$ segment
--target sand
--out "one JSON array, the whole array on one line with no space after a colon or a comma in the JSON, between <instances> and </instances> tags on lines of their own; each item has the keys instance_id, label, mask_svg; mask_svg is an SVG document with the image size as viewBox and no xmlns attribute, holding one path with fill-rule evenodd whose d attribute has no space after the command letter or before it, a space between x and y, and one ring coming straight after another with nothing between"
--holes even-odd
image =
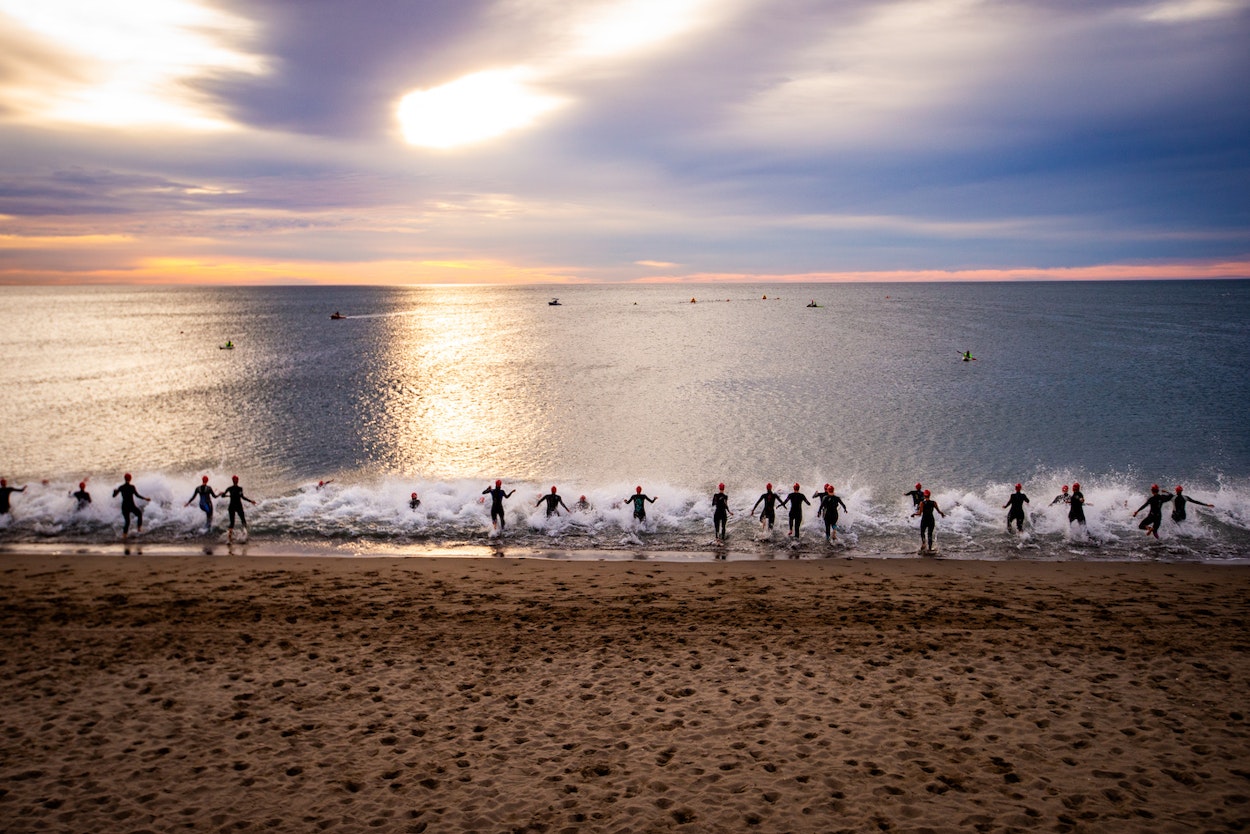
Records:
<instances>
[{"instance_id":1,"label":"sand","mask_svg":"<svg viewBox=\"0 0 1250 834\"><path fill-rule=\"evenodd\" d=\"M336 831L456 832L1219 831L1250 826L1250 568L1196 565L948 562L905 560L704 563L574 562L493 559L137 558L8 554L0 558L2 721L0 751L0 827L9 832Z\"/></svg>"}]
</instances>

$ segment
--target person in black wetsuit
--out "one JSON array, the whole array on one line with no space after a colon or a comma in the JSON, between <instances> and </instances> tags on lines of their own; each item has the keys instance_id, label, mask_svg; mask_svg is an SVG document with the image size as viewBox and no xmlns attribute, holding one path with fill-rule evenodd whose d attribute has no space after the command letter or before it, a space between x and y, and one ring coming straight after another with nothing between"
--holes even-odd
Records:
<instances>
[{"instance_id":1,"label":"person in black wetsuit","mask_svg":"<svg viewBox=\"0 0 1250 834\"><path fill-rule=\"evenodd\" d=\"M0 478L0 516L11 513L10 500L11 494L15 492L25 492L27 488L25 485L19 488L8 486L6 479Z\"/></svg>"},{"instance_id":2,"label":"person in black wetsuit","mask_svg":"<svg viewBox=\"0 0 1250 834\"><path fill-rule=\"evenodd\" d=\"M924 499L924 494L921 483L916 483L915 489L904 493L904 497L910 497L913 502L913 509L918 508Z\"/></svg>"},{"instance_id":3,"label":"person in black wetsuit","mask_svg":"<svg viewBox=\"0 0 1250 834\"><path fill-rule=\"evenodd\" d=\"M420 507L421 503L417 492L412 492L410 496L409 504L410 510L414 511Z\"/></svg>"},{"instance_id":4,"label":"person in black wetsuit","mask_svg":"<svg viewBox=\"0 0 1250 834\"><path fill-rule=\"evenodd\" d=\"M575 508L579 511L586 511L590 509L590 505L585 495L581 495L575 504Z\"/></svg>"},{"instance_id":5,"label":"person in black wetsuit","mask_svg":"<svg viewBox=\"0 0 1250 834\"><path fill-rule=\"evenodd\" d=\"M1062 490L1060 494L1055 496L1050 505L1052 506L1057 503L1066 503L1064 504L1070 503L1069 486L1065 484L1062 486Z\"/></svg>"},{"instance_id":6,"label":"person in black wetsuit","mask_svg":"<svg viewBox=\"0 0 1250 834\"><path fill-rule=\"evenodd\" d=\"M78 491L74 492L69 495L77 501L76 511L80 511L92 503L91 495L86 490L86 482L80 482Z\"/></svg>"},{"instance_id":7,"label":"person in black wetsuit","mask_svg":"<svg viewBox=\"0 0 1250 834\"><path fill-rule=\"evenodd\" d=\"M718 486L718 492L713 494L711 500L713 507L713 518L716 540L724 540L727 536L727 517L732 514L728 509L728 497L725 491L725 484L721 482Z\"/></svg>"},{"instance_id":8,"label":"person in black wetsuit","mask_svg":"<svg viewBox=\"0 0 1250 834\"><path fill-rule=\"evenodd\" d=\"M497 479L493 488L489 486L482 494L491 496L491 508L490 512L492 523L492 527L502 533L506 526L506 519L503 504L503 500L510 497L515 493L515 489L507 493L501 488L502 481Z\"/></svg>"},{"instance_id":9,"label":"person in black wetsuit","mask_svg":"<svg viewBox=\"0 0 1250 834\"><path fill-rule=\"evenodd\" d=\"M823 517L825 528L825 534L827 542L831 542L836 538L839 515L839 506L843 510L848 509L840 496L836 496L836 489L833 485L825 484L825 493L821 499L821 505L817 515Z\"/></svg>"},{"instance_id":10,"label":"person in black wetsuit","mask_svg":"<svg viewBox=\"0 0 1250 834\"><path fill-rule=\"evenodd\" d=\"M1183 486L1177 485L1174 490L1172 520L1178 524L1182 522L1186 519L1186 504L1191 503L1210 508L1214 506L1210 503L1206 503L1183 494Z\"/></svg>"},{"instance_id":11,"label":"person in black wetsuit","mask_svg":"<svg viewBox=\"0 0 1250 834\"><path fill-rule=\"evenodd\" d=\"M198 498L199 508L206 514L206 524L205 531L211 529L214 508L211 498L219 497L209 485L209 476L202 476L202 482L200 486L196 487L191 497L183 506L188 506Z\"/></svg>"},{"instance_id":12,"label":"person in black wetsuit","mask_svg":"<svg viewBox=\"0 0 1250 834\"><path fill-rule=\"evenodd\" d=\"M242 529L246 532L248 528L242 502L247 501L256 506L255 501L244 495L243 489L239 484L239 479L236 474L232 479L232 485L224 489L219 497L225 497L229 499L228 510L229 520L228 539L232 541L236 517L241 525Z\"/></svg>"},{"instance_id":13,"label":"person in black wetsuit","mask_svg":"<svg viewBox=\"0 0 1250 834\"><path fill-rule=\"evenodd\" d=\"M761 531L766 527L771 531L775 523L775 506L781 497L777 494L773 492L773 485L769 482L766 486L766 492L759 497L752 509L752 515L763 501L764 507L760 515L761 525Z\"/></svg>"},{"instance_id":14,"label":"person in black wetsuit","mask_svg":"<svg viewBox=\"0 0 1250 834\"><path fill-rule=\"evenodd\" d=\"M571 512L557 493L557 486L552 486L549 495L541 496L535 506L537 506L545 502L547 503L546 515L550 518L553 514L559 516L558 507L563 507L566 512Z\"/></svg>"},{"instance_id":15,"label":"person in black wetsuit","mask_svg":"<svg viewBox=\"0 0 1250 834\"><path fill-rule=\"evenodd\" d=\"M1073 522L1078 522L1082 528L1086 528L1086 521L1084 513L1085 499L1079 482L1073 482L1072 487L1071 494L1068 500L1069 508L1069 513L1068 517L1069 525Z\"/></svg>"},{"instance_id":16,"label":"person in black wetsuit","mask_svg":"<svg viewBox=\"0 0 1250 834\"><path fill-rule=\"evenodd\" d=\"M637 486L635 494L625 499L622 503L631 503L634 505L633 516L639 523L644 523L646 518L646 503L653 503L658 499L647 496L643 492L641 486Z\"/></svg>"},{"instance_id":17,"label":"person in black wetsuit","mask_svg":"<svg viewBox=\"0 0 1250 834\"><path fill-rule=\"evenodd\" d=\"M921 550L933 551L933 540L935 529L935 519L933 513L937 512L945 519L945 515L935 501L931 499L929 490L923 490L923 496L919 507L912 517L921 516L920 526Z\"/></svg>"},{"instance_id":18,"label":"person in black wetsuit","mask_svg":"<svg viewBox=\"0 0 1250 834\"><path fill-rule=\"evenodd\" d=\"M782 499L781 504L789 507L788 528L788 535L797 539L799 537L803 514L803 504L811 504L806 495L800 492L800 484L794 483L792 492L787 497Z\"/></svg>"},{"instance_id":19,"label":"person in black wetsuit","mask_svg":"<svg viewBox=\"0 0 1250 834\"><path fill-rule=\"evenodd\" d=\"M124 473L124 484L118 486L113 492L113 497L121 496L121 510L123 517L123 538L128 537L131 515L135 516L137 521L136 531L142 533L143 510L134 503L136 498L147 501L151 500L137 492L137 488L131 483L132 477L130 473Z\"/></svg>"},{"instance_id":20,"label":"person in black wetsuit","mask_svg":"<svg viewBox=\"0 0 1250 834\"><path fill-rule=\"evenodd\" d=\"M1013 521L1016 523L1017 533L1022 533L1025 517L1024 504L1029 503L1029 499L1022 491L1022 484L1018 483L1015 486L1015 492L1010 495L1008 500L1002 508L1010 508L1007 517L1007 529L1010 534Z\"/></svg>"},{"instance_id":21,"label":"person in black wetsuit","mask_svg":"<svg viewBox=\"0 0 1250 834\"><path fill-rule=\"evenodd\" d=\"M1162 515L1162 506L1173 498L1172 493L1162 492L1157 484L1153 484L1151 490L1151 496L1133 514L1134 518L1143 509L1149 508L1147 515L1139 525L1139 529L1144 530L1146 534L1158 539L1158 529L1161 523Z\"/></svg>"}]
</instances>

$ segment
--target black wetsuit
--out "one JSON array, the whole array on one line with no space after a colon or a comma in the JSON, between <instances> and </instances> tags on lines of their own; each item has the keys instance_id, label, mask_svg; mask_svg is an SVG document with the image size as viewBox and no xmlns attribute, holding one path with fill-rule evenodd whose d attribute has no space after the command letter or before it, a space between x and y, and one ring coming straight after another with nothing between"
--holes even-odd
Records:
<instances>
[{"instance_id":1,"label":"black wetsuit","mask_svg":"<svg viewBox=\"0 0 1250 834\"><path fill-rule=\"evenodd\" d=\"M1210 507L1211 505L1178 492L1173 496L1173 510L1171 516L1173 521L1177 523L1183 522L1186 518L1186 503L1191 502L1204 506Z\"/></svg>"},{"instance_id":2,"label":"black wetsuit","mask_svg":"<svg viewBox=\"0 0 1250 834\"><path fill-rule=\"evenodd\" d=\"M571 512L568 507L564 503L558 494L553 493L548 495L542 496L536 504L536 507L545 501L547 504L546 515L549 517L557 513L558 507L563 507L567 512Z\"/></svg>"},{"instance_id":3,"label":"black wetsuit","mask_svg":"<svg viewBox=\"0 0 1250 834\"><path fill-rule=\"evenodd\" d=\"M924 499L923 491L919 489L915 489L904 493L904 497L910 497L913 501L913 508L919 508Z\"/></svg>"},{"instance_id":4,"label":"black wetsuit","mask_svg":"<svg viewBox=\"0 0 1250 834\"><path fill-rule=\"evenodd\" d=\"M1078 522L1084 527L1086 523L1084 512L1084 506L1085 500L1083 494L1080 490L1073 490L1068 501L1069 507L1069 512L1068 519L1069 523Z\"/></svg>"},{"instance_id":5,"label":"black wetsuit","mask_svg":"<svg viewBox=\"0 0 1250 834\"><path fill-rule=\"evenodd\" d=\"M217 497L217 495L208 484L203 484L195 488L192 498L194 501L198 496L198 503L199 507L206 515L206 523L211 525L214 508L211 499Z\"/></svg>"},{"instance_id":6,"label":"black wetsuit","mask_svg":"<svg viewBox=\"0 0 1250 834\"><path fill-rule=\"evenodd\" d=\"M1172 493L1160 492L1151 495L1137 511L1138 512L1145 508L1149 508L1146 516L1139 525L1139 529L1146 530L1148 527L1153 535L1158 538L1157 532L1162 520L1162 505L1173 498Z\"/></svg>"},{"instance_id":7,"label":"black wetsuit","mask_svg":"<svg viewBox=\"0 0 1250 834\"><path fill-rule=\"evenodd\" d=\"M498 523L500 530L504 529L506 523L503 502L504 499L510 497L516 491L506 492L500 487L488 487L482 494L491 496L492 503L490 512L492 523Z\"/></svg>"},{"instance_id":8,"label":"black wetsuit","mask_svg":"<svg viewBox=\"0 0 1250 834\"><path fill-rule=\"evenodd\" d=\"M1067 492L1063 492L1054 498L1051 503L1052 506L1058 503L1065 503L1065 504L1070 502L1070 497Z\"/></svg>"},{"instance_id":9,"label":"black wetsuit","mask_svg":"<svg viewBox=\"0 0 1250 834\"><path fill-rule=\"evenodd\" d=\"M759 516L761 521L767 521L770 531L773 527L775 522L775 505L780 500L780 496L776 492L768 491L759 497L752 509L752 514L760 503L764 502L764 508Z\"/></svg>"},{"instance_id":10,"label":"black wetsuit","mask_svg":"<svg viewBox=\"0 0 1250 834\"><path fill-rule=\"evenodd\" d=\"M831 540L839 519L839 506L845 511L846 506L842 499L835 494L826 493L822 496L820 513L823 517L825 528L825 535L827 540Z\"/></svg>"},{"instance_id":11,"label":"black wetsuit","mask_svg":"<svg viewBox=\"0 0 1250 834\"><path fill-rule=\"evenodd\" d=\"M811 504L807 497L808 496L796 491L789 494L782 502L783 506L789 506L789 530L791 536L798 537L802 522L804 504Z\"/></svg>"},{"instance_id":12,"label":"black wetsuit","mask_svg":"<svg viewBox=\"0 0 1250 834\"><path fill-rule=\"evenodd\" d=\"M411 510L416 510L420 506L421 502L419 498L414 497L410 499L409 505Z\"/></svg>"},{"instance_id":13,"label":"black wetsuit","mask_svg":"<svg viewBox=\"0 0 1250 834\"><path fill-rule=\"evenodd\" d=\"M716 538L721 539L725 538L727 534L728 500L728 496L723 492L718 492L713 495L711 499L714 511L713 516L715 534Z\"/></svg>"},{"instance_id":14,"label":"black wetsuit","mask_svg":"<svg viewBox=\"0 0 1250 834\"><path fill-rule=\"evenodd\" d=\"M645 521L646 515L646 511L645 506L647 502L654 503L656 499L647 496L641 493L637 493L629 497L625 500L634 504L633 516L640 522Z\"/></svg>"},{"instance_id":15,"label":"black wetsuit","mask_svg":"<svg viewBox=\"0 0 1250 834\"><path fill-rule=\"evenodd\" d=\"M236 483L223 490L219 497L225 497L229 499L228 509L229 521L229 529L234 530L236 514L242 527L247 530L247 525L243 505L244 500L251 501L244 494L243 488Z\"/></svg>"},{"instance_id":16,"label":"black wetsuit","mask_svg":"<svg viewBox=\"0 0 1250 834\"><path fill-rule=\"evenodd\" d=\"M114 498L120 494L122 499L121 510L123 517L123 535L128 534L131 515L136 516L136 528L141 531L142 527L143 513L142 509L135 504L135 498L150 500L139 494L133 484L126 482L116 488L113 492Z\"/></svg>"},{"instance_id":17,"label":"black wetsuit","mask_svg":"<svg viewBox=\"0 0 1250 834\"><path fill-rule=\"evenodd\" d=\"M923 499L918 507L921 514L920 531L922 546L932 550L936 523L934 515L935 511L941 513L940 509L935 501L931 499Z\"/></svg>"},{"instance_id":18,"label":"black wetsuit","mask_svg":"<svg viewBox=\"0 0 1250 834\"><path fill-rule=\"evenodd\" d=\"M1029 502L1027 495L1020 491L1016 491L1009 496L1008 503L1009 509L1007 517L1007 526L1009 530L1013 521L1016 523L1017 531L1022 532L1025 519L1024 504Z\"/></svg>"},{"instance_id":19,"label":"black wetsuit","mask_svg":"<svg viewBox=\"0 0 1250 834\"><path fill-rule=\"evenodd\" d=\"M5 486L0 488L0 515L9 513L11 509L10 504L10 497L13 492L24 492L26 487L17 488Z\"/></svg>"},{"instance_id":20,"label":"black wetsuit","mask_svg":"<svg viewBox=\"0 0 1250 834\"><path fill-rule=\"evenodd\" d=\"M71 494L71 496L77 500L77 510L81 510L93 502L92 501L90 494L84 490L80 490Z\"/></svg>"}]
</instances>

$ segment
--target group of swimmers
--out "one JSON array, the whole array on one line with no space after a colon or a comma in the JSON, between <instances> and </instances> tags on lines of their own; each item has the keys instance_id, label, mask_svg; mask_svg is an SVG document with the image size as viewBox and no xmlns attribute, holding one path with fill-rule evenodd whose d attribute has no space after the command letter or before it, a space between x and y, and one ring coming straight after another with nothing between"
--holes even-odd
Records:
<instances>
[{"instance_id":1,"label":"group of swimmers","mask_svg":"<svg viewBox=\"0 0 1250 834\"><path fill-rule=\"evenodd\" d=\"M778 506L788 508L788 537L798 539L803 520L803 507L817 502L816 516L823 520L825 541L832 543L837 538L839 515L848 508L831 483L807 497L797 482L784 498L768 484L751 509L752 516L763 506L759 514L760 531L772 531ZM205 530L211 530L214 511L213 499L227 498L229 519L228 536L232 541L237 520L244 532L248 531L243 502L257 503L245 495L238 476L232 476L232 484L218 493L209 484L209 477L205 474L184 507L198 501L199 509L205 513ZM1132 515L1148 510L1138 527L1158 540L1164 504L1172 503L1172 520L1179 524L1187 519L1186 505L1214 506L1185 494L1183 486L1177 485L1173 492L1164 491L1155 483L1148 498ZM914 489L903 494L914 502L912 517L920 517L921 552L932 552L937 515L947 517L927 489L917 482ZM120 497L124 539L129 535L132 517L136 523L136 532L142 533L143 504L151 499L139 493L130 473L125 473L123 483L113 490L113 497ZM1086 501L1079 482L1065 484L1049 505L1067 504L1069 524L1087 525L1084 513ZM499 479L481 493L490 498L490 516L493 529L501 534L507 522L503 502L517 491L505 491ZM1019 482L1005 504L1008 532L1023 533L1025 518L1024 505L1030 502ZM711 498L715 536L718 543L727 539L727 519L732 514L723 482ZM546 516L591 508L583 494L571 510L553 485L549 494L540 496L535 506L546 504ZM633 518L640 524L646 521L646 505L657 501L639 486L620 503L633 506ZM25 492L27 486L11 487L0 477L0 516L10 513L10 495ZM93 502L84 482L71 494L80 510ZM415 511L421 504L418 493L412 492L408 506ZM320 481L318 491L331 482Z\"/></svg>"}]
</instances>

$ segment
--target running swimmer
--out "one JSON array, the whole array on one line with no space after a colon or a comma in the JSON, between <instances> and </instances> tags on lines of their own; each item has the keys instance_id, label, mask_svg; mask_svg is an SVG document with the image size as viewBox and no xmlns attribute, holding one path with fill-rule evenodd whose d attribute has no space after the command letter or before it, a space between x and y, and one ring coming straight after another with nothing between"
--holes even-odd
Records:
<instances>
[{"instance_id":1,"label":"running swimmer","mask_svg":"<svg viewBox=\"0 0 1250 834\"><path fill-rule=\"evenodd\" d=\"M1139 529L1144 530L1146 534L1158 539L1158 529L1161 523L1162 513L1162 506L1173 498L1172 493L1161 492L1160 487L1155 483L1151 488L1151 495L1133 514L1134 518L1143 509L1149 508L1147 515L1139 525Z\"/></svg>"},{"instance_id":2,"label":"running swimmer","mask_svg":"<svg viewBox=\"0 0 1250 834\"><path fill-rule=\"evenodd\" d=\"M1017 533L1022 533L1025 517L1024 504L1029 503L1029 499L1022 491L1022 484L1018 483L1015 486L1015 492L1010 495L1008 500L1002 508L1010 508L1007 517L1007 529L1010 534L1013 521L1016 525Z\"/></svg>"},{"instance_id":3,"label":"running swimmer","mask_svg":"<svg viewBox=\"0 0 1250 834\"><path fill-rule=\"evenodd\" d=\"M924 499L924 494L921 483L916 483L914 489L905 493L904 496L912 498L914 509L920 506Z\"/></svg>"},{"instance_id":4,"label":"running swimmer","mask_svg":"<svg viewBox=\"0 0 1250 834\"><path fill-rule=\"evenodd\" d=\"M792 492L786 498L782 499L781 504L789 507L788 528L788 535L794 538L799 538L803 514L803 505L810 503L806 495L800 492L800 484L794 483Z\"/></svg>"},{"instance_id":5,"label":"running swimmer","mask_svg":"<svg viewBox=\"0 0 1250 834\"><path fill-rule=\"evenodd\" d=\"M1213 504L1203 502L1189 496L1183 495L1183 488L1180 484L1175 487L1173 502L1173 510L1171 517L1174 522L1179 524L1186 519L1186 504L1191 503L1211 508Z\"/></svg>"},{"instance_id":6,"label":"running swimmer","mask_svg":"<svg viewBox=\"0 0 1250 834\"><path fill-rule=\"evenodd\" d=\"M538 506L544 502L548 503L547 504L546 514L549 519L553 514L559 516L558 507L563 507L566 512L571 512L557 493L557 487L552 485L549 495L541 496L534 506Z\"/></svg>"},{"instance_id":7,"label":"running swimmer","mask_svg":"<svg viewBox=\"0 0 1250 834\"><path fill-rule=\"evenodd\" d=\"M489 486L482 494L491 496L491 507L490 514L493 528L501 533L506 529L506 519L503 504L503 500L510 497L515 493L515 489L507 493L501 488L502 481L497 479L493 488Z\"/></svg>"},{"instance_id":8,"label":"running swimmer","mask_svg":"<svg viewBox=\"0 0 1250 834\"><path fill-rule=\"evenodd\" d=\"M766 486L766 492L759 497L752 509L752 515L763 501L764 507L759 517L761 522L760 529L764 530L766 525L768 530L772 530L775 523L775 505L781 498L778 494L773 492L773 485L769 482Z\"/></svg>"},{"instance_id":9,"label":"running swimmer","mask_svg":"<svg viewBox=\"0 0 1250 834\"><path fill-rule=\"evenodd\" d=\"M137 521L136 532L141 534L143 521L143 511L135 502L136 498L146 501L151 500L137 492L137 488L131 483L132 477L130 473L125 473L123 484L118 486L113 492L113 497L121 496L121 510L123 517L123 539L128 537L131 517L135 516Z\"/></svg>"},{"instance_id":10,"label":"running swimmer","mask_svg":"<svg viewBox=\"0 0 1250 834\"><path fill-rule=\"evenodd\" d=\"M1084 509L1086 502L1079 483L1074 481L1071 490L1071 495L1068 501L1069 507L1069 514L1068 516L1069 526L1074 522L1079 523L1083 530L1086 526L1086 521L1084 513Z\"/></svg>"},{"instance_id":11,"label":"running swimmer","mask_svg":"<svg viewBox=\"0 0 1250 834\"><path fill-rule=\"evenodd\" d=\"M24 493L28 487L24 486L18 488L8 486L7 480L0 478L0 515L5 515L11 513L10 500L11 493L18 492Z\"/></svg>"},{"instance_id":12,"label":"running swimmer","mask_svg":"<svg viewBox=\"0 0 1250 834\"><path fill-rule=\"evenodd\" d=\"M826 483L825 494L821 498L821 505L818 515L822 516L824 521L826 542L831 542L836 538L839 515L839 506L843 511L847 509L841 497L837 496L835 487Z\"/></svg>"},{"instance_id":13,"label":"running swimmer","mask_svg":"<svg viewBox=\"0 0 1250 834\"><path fill-rule=\"evenodd\" d=\"M1062 487L1061 493L1054 498L1051 503L1051 506L1058 503L1069 503L1071 499L1069 493L1069 486L1065 484Z\"/></svg>"},{"instance_id":14,"label":"running swimmer","mask_svg":"<svg viewBox=\"0 0 1250 834\"><path fill-rule=\"evenodd\" d=\"M728 497L725 491L725 484L721 482L718 486L718 492L713 494L711 500L713 507L713 520L716 540L724 541L727 537L727 517L732 514L728 509Z\"/></svg>"},{"instance_id":15,"label":"running swimmer","mask_svg":"<svg viewBox=\"0 0 1250 834\"><path fill-rule=\"evenodd\" d=\"M72 498L76 499L77 503L76 510L80 511L92 503L91 495L86 490L86 482L80 482L78 491L74 492L70 494Z\"/></svg>"},{"instance_id":16,"label":"running swimmer","mask_svg":"<svg viewBox=\"0 0 1250 834\"><path fill-rule=\"evenodd\" d=\"M585 495L581 495L574 506L579 511L586 511L590 509L590 505Z\"/></svg>"},{"instance_id":17,"label":"running swimmer","mask_svg":"<svg viewBox=\"0 0 1250 834\"><path fill-rule=\"evenodd\" d=\"M410 510L414 511L418 509L421 504L419 497L417 492L412 492L410 496L409 504Z\"/></svg>"},{"instance_id":18,"label":"running swimmer","mask_svg":"<svg viewBox=\"0 0 1250 834\"><path fill-rule=\"evenodd\" d=\"M188 506L198 498L199 507L206 515L205 532L211 529L214 510L211 498L219 497L209 485L209 477L204 475L200 486L196 487L191 497L183 506Z\"/></svg>"},{"instance_id":19,"label":"running swimmer","mask_svg":"<svg viewBox=\"0 0 1250 834\"><path fill-rule=\"evenodd\" d=\"M242 502L246 501L255 506L257 502L244 495L243 489L239 484L239 478L236 474L232 479L232 485L223 490L218 496L229 498L228 511L229 518L228 535L228 540L232 541L234 531L236 516L245 534L248 529Z\"/></svg>"},{"instance_id":20,"label":"running swimmer","mask_svg":"<svg viewBox=\"0 0 1250 834\"><path fill-rule=\"evenodd\" d=\"M647 496L643 492L641 486L637 486L634 494L626 499L621 503L633 503L634 507L633 512L633 516L640 524L645 522L646 516L646 511L645 507L646 503L653 503L658 499Z\"/></svg>"},{"instance_id":21,"label":"running swimmer","mask_svg":"<svg viewBox=\"0 0 1250 834\"><path fill-rule=\"evenodd\" d=\"M920 529L921 551L933 552L933 543L935 528L935 519L932 513L936 512L945 518L946 514L942 512L936 502L930 498L930 491L926 489L923 493L923 497L919 507L912 517L921 516Z\"/></svg>"}]
</instances>

